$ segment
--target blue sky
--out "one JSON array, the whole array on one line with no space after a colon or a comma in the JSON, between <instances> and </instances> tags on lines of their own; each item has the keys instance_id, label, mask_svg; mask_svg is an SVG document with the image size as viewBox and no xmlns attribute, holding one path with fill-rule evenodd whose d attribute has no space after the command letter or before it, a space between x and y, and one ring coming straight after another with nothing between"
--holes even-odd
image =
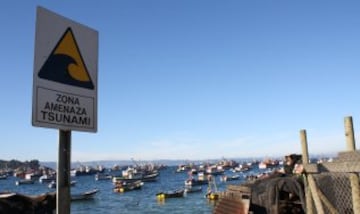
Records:
<instances>
[{"instance_id":1,"label":"blue sky","mask_svg":"<svg viewBox=\"0 0 360 214\"><path fill-rule=\"evenodd\" d=\"M353 116L356 139L360 120L360 17L358 1L338 1L232 0L226 1L204 0L169 0L57 1L2 1L0 11L0 22L2 27L1 52L2 76L0 83L2 102L1 144L0 159L56 161L58 154L58 129L33 127L31 123L36 7L40 6L99 31L98 104L98 133L72 131L72 161L135 159L141 160L160 159L195 159L281 156L290 153L301 153L299 130L307 129L310 153L319 154L335 153L346 149L344 130L344 117Z\"/></svg>"}]
</instances>

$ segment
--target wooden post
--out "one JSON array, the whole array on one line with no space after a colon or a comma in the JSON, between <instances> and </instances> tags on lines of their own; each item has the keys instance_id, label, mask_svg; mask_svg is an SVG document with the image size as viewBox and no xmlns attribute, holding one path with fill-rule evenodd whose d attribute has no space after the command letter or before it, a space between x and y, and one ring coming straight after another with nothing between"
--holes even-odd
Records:
<instances>
[{"instance_id":1,"label":"wooden post","mask_svg":"<svg viewBox=\"0 0 360 214\"><path fill-rule=\"evenodd\" d=\"M359 182L359 178L358 174L354 173L350 173L349 178L350 179L352 195L353 211L354 214L360 214L360 191Z\"/></svg>"},{"instance_id":2,"label":"wooden post","mask_svg":"<svg viewBox=\"0 0 360 214\"><path fill-rule=\"evenodd\" d=\"M310 186L306 175L304 178L305 189L306 205L306 213L309 214L313 214L314 212L313 207L313 203L311 191L311 186ZM300 130L300 137L302 148L302 157L303 163L304 165L309 164L308 144L307 139L306 130L302 129L304 130Z\"/></svg>"},{"instance_id":3,"label":"wooden post","mask_svg":"<svg viewBox=\"0 0 360 214\"><path fill-rule=\"evenodd\" d=\"M67 130L68 131L59 130L59 149L57 177L57 189L56 191L57 195L56 199L57 205L56 214L69 214L71 209L70 204L70 198L71 200L70 191L70 166L71 160L70 162L71 154L71 131Z\"/></svg>"},{"instance_id":4,"label":"wooden post","mask_svg":"<svg viewBox=\"0 0 360 214\"><path fill-rule=\"evenodd\" d=\"M308 175L308 179L309 185L311 191L312 197L314 200L315 205L316 209L316 213L319 214L323 214L325 213L323 207L323 206L321 202L320 197L318 193L316 183L312 175Z\"/></svg>"},{"instance_id":5,"label":"wooden post","mask_svg":"<svg viewBox=\"0 0 360 214\"><path fill-rule=\"evenodd\" d=\"M311 192L308 180L307 175L304 175L305 198L306 202L306 208L305 213L308 214L313 214L315 213L313 203Z\"/></svg>"},{"instance_id":6,"label":"wooden post","mask_svg":"<svg viewBox=\"0 0 360 214\"><path fill-rule=\"evenodd\" d=\"M359 181L359 177L357 173L350 173L349 177L351 185L352 197L353 210L354 214L360 214L360 198ZM353 117L349 116L345 117L344 121L345 127L345 134L347 145L347 151L352 152L354 152L356 149L355 141L353 123L352 118Z\"/></svg>"},{"instance_id":7,"label":"wooden post","mask_svg":"<svg viewBox=\"0 0 360 214\"><path fill-rule=\"evenodd\" d=\"M302 129L304 130L300 130L300 137L302 148L302 156L303 164L309 164L309 159L308 146L307 139L306 130Z\"/></svg>"},{"instance_id":8,"label":"wooden post","mask_svg":"<svg viewBox=\"0 0 360 214\"><path fill-rule=\"evenodd\" d=\"M350 115L349 117L345 117L344 121L345 125L345 134L347 145L347 151L355 151L356 147L355 146L355 142L354 133L352 117Z\"/></svg>"}]
</instances>

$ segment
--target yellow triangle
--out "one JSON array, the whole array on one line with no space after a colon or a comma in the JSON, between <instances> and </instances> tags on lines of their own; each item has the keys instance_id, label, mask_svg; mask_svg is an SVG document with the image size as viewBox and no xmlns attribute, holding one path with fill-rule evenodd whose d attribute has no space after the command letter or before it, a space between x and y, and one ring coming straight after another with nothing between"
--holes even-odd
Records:
<instances>
[{"instance_id":1,"label":"yellow triangle","mask_svg":"<svg viewBox=\"0 0 360 214\"><path fill-rule=\"evenodd\" d=\"M65 84L92 89L94 88L94 86L88 72L82 57L71 28L68 28L61 38L49 57L42 67L39 72L39 77L53 81L59 82Z\"/></svg>"}]
</instances>

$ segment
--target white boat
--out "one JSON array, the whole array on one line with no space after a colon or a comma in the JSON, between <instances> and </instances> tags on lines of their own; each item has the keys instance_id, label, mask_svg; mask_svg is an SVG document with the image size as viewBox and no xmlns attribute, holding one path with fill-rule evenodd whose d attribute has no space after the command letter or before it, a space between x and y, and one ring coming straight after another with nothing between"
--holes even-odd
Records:
<instances>
[{"instance_id":1,"label":"white boat","mask_svg":"<svg viewBox=\"0 0 360 214\"><path fill-rule=\"evenodd\" d=\"M94 190L87 191L83 193L73 194L71 194L71 201L78 201L85 200L94 199L94 197L99 190L97 189L92 189Z\"/></svg>"},{"instance_id":2,"label":"white boat","mask_svg":"<svg viewBox=\"0 0 360 214\"><path fill-rule=\"evenodd\" d=\"M236 175L237 174L233 175L224 175L220 177L220 181L225 182L229 181L238 180L240 179L240 175Z\"/></svg>"},{"instance_id":3,"label":"white boat","mask_svg":"<svg viewBox=\"0 0 360 214\"><path fill-rule=\"evenodd\" d=\"M108 174L99 174L99 173L95 175L95 179L96 181L103 180L111 180L112 178L112 176Z\"/></svg>"},{"instance_id":4,"label":"white boat","mask_svg":"<svg viewBox=\"0 0 360 214\"><path fill-rule=\"evenodd\" d=\"M32 184L34 184L34 180L24 179L20 180L19 180L14 183L17 185Z\"/></svg>"},{"instance_id":5,"label":"white boat","mask_svg":"<svg viewBox=\"0 0 360 214\"><path fill-rule=\"evenodd\" d=\"M51 181L48 186L50 188L56 188L56 181ZM70 184L70 186L74 186L76 183L76 181L71 181Z\"/></svg>"},{"instance_id":6,"label":"white boat","mask_svg":"<svg viewBox=\"0 0 360 214\"><path fill-rule=\"evenodd\" d=\"M39 178L39 182L42 183L49 183L53 181L56 181L56 176L54 175L43 175Z\"/></svg>"}]
</instances>

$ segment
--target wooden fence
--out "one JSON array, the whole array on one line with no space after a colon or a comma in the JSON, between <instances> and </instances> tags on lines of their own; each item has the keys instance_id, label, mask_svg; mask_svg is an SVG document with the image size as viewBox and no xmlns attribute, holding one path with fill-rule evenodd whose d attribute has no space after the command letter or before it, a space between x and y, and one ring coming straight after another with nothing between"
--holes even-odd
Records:
<instances>
[{"instance_id":1,"label":"wooden fence","mask_svg":"<svg viewBox=\"0 0 360 214\"><path fill-rule=\"evenodd\" d=\"M302 148L302 155L305 172L304 181L305 185L306 209L306 214L322 214L333 213L360 214L360 191L359 184L360 162L360 151L357 151L356 149L352 117L345 117L344 124L345 122L346 151L340 152L336 158L332 162L316 163L309 163L308 145L306 131L307 130L300 130L300 137Z\"/></svg>"}]
</instances>

